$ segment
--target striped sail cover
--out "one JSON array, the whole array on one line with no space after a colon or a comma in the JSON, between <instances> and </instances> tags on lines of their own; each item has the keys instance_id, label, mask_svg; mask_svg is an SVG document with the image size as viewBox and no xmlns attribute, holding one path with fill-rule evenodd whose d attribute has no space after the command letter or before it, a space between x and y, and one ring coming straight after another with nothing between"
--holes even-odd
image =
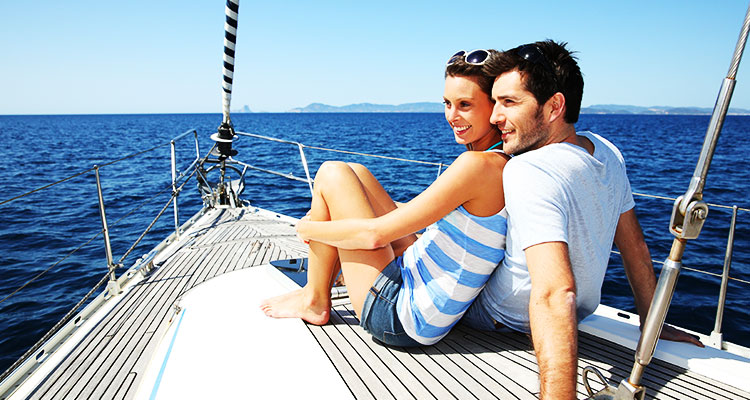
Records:
<instances>
[{"instance_id":1,"label":"striped sail cover","mask_svg":"<svg viewBox=\"0 0 750 400\"><path fill-rule=\"evenodd\" d=\"M229 121L230 106L232 89L235 58L235 51L237 35L238 19L239 0L227 0L225 8L225 32L224 45L223 66L222 95L223 112L224 122Z\"/></svg>"},{"instance_id":2,"label":"striped sail cover","mask_svg":"<svg viewBox=\"0 0 750 400\"><path fill-rule=\"evenodd\" d=\"M507 215L504 209L496 215L488 217L479 217L471 215L461 206L436 223L429 226L421 237L405 251L401 268L403 283L399 293L397 303L398 315L407 334L424 345L435 344L449 332L477 296L498 264L504 257Z\"/></svg>"}]
</instances>

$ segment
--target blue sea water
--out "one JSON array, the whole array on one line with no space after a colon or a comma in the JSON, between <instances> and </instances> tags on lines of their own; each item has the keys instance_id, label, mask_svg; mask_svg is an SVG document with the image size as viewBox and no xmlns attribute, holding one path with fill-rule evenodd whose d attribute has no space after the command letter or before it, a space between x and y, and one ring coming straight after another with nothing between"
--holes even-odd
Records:
<instances>
[{"instance_id":1,"label":"blue sea water","mask_svg":"<svg viewBox=\"0 0 750 400\"><path fill-rule=\"evenodd\" d=\"M0 206L0 371L4 370L53 325L106 273L106 262L102 236L94 236L101 230L94 174L90 172ZM222 119L219 114L158 115L0 116L0 152L6 161L0 165L0 202L125 156L157 146L190 129L197 129L202 153L212 144L209 138ZM464 149L453 142L452 134L441 114L383 114L238 114L232 117L236 130L301 142L308 145L449 164ZM675 198L685 191L692 175L708 124L709 116L582 115L577 130L591 130L608 138L623 151L634 192ZM117 262L169 198L171 180L169 146L165 146L100 169L114 255ZM730 116L726 121L705 189L706 202L749 208L750 172L748 166L750 117ZM713 329L720 279L683 269L667 321L705 334ZM343 159L361 162L368 166L397 201L407 201L428 186L438 173L437 167L307 149L306 154L313 173L325 159ZM308 185L252 170L247 177L244 197L257 206L299 217L306 213L310 201ZM731 212L713 206L699 239L688 243L683 265L717 274L721 274ZM257 166L304 177L297 146L243 137L236 144L237 158ZM668 227L673 201L636 197L637 211L654 260L665 260L672 242ZM730 281L723 330L726 340L750 347L750 284ZM613 254L603 290L603 303L634 312L630 290L618 256ZM750 281L750 212L739 212L731 276ZM128 267L174 229L171 208L137 249L123 263ZM193 180L179 198L181 223L199 210L202 204ZM191 135L177 143L178 165L186 168L196 155ZM6 297L46 269L45 273L11 297Z\"/></svg>"}]
</instances>

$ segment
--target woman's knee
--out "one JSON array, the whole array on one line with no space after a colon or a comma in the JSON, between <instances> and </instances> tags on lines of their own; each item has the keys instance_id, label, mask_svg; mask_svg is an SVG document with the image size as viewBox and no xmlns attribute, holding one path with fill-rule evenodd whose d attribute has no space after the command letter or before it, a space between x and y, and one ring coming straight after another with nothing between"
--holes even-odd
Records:
<instances>
[{"instance_id":1,"label":"woman's knee","mask_svg":"<svg viewBox=\"0 0 750 400\"><path fill-rule=\"evenodd\" d=\"M331 184L339 185L339 184L355 175L351 167L346 162L338 161L325 161L319 168L315 176L315 185L321 188Z\"/></svg>"},{"instance_id":2,"label":"woman's knee","mask_svg":"<svg viewBox=\"0 0 750 400\"><path fill-rule=\"evenodd\" d=\"M363 183L375 183L375 182L379 183L377 179L369 169L365 166L361 164L357 163L348 163L349 166Z\"/></svg>"},{"instance_id":3,"label":"woman's knee","mask_svg":"<svg viewBox=\"0 0 750 400\"><path fill-rule=\"evenodd\" d=\"M371 174L371 173L368 168L363 165L359 163L356 163L350 162L346 164L359 176L363 174Z\"/></svg>"}]
</instances>

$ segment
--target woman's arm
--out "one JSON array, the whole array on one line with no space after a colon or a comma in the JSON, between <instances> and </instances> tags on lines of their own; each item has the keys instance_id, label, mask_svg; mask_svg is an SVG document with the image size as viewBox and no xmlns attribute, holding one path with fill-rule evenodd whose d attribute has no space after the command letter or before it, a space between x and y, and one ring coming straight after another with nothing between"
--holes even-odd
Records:
<instances>
[{"instance_id":1,"label":"woman's arm","mask_svg":"<svg viewBox=\"0 0 750 400\"><path fill-rule=\"evenodd\" d=\"M385 215L370 219L346 219L334 221L317 221L301 220L297 226L298 234L304 239L317 241L345 249L373 249L385 246L393 241L422 229L437 221L462 204L472 203L472 208L477 215L489 216L502 210L502 168L507 160L494 153L465 152L432 184L418 196Z\"/></svg>"}]
</instances>

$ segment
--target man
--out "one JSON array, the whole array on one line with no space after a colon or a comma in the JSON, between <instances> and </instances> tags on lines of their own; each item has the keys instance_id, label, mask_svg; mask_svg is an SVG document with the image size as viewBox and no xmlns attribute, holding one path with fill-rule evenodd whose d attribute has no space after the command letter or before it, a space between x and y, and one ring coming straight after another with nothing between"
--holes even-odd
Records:
<instances>
[{"instance_id":1,"label":"man","mask_svg":"<svg viewBox=\"0 0 750 400\"><path fill-rule=\"evenodd\" d=\"M563 45L549 40L526 45L504 52L491 52L483 67L488 75L495 76L492 94L495 104L491 121L501 130L504 152L515 155L506 165L503 176L508 222L506 258L490 278L485 288L464 317L465 323L481 329L512 329L530 333L539 365L542 398L575 398L577 363L577 322L592 313L599 304L601 289L613 241L621 252L641 320L645 320L656 284L649 253L633 208L634 203L622 156L614 145L595 134L575 131L583 92L583 79L575 58ZM661 337L702 345L693 336L666 326Z\"/></svg>"}]
</instances>

